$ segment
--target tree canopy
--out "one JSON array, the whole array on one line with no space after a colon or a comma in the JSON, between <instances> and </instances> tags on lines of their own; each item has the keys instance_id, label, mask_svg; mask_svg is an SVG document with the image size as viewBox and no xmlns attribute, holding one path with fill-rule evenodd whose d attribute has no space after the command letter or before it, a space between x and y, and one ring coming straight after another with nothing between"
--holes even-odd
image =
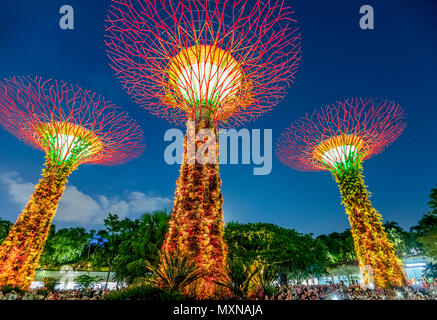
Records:
<instances>
[{"instance_id":1,"label":"tree canopy","mask_svg":"<svg viewBox=\"0 0 437 320\"><path fill-rule=\"evenodd\" d=\"M329 260L332 265L338 265L356 263L356 255L352 235L349 229L347 229L341 233L335 232L325 235L321 235L316 238L322 241L327 248L327 253Z\"/></svg>"},{"instance_id":2,"label":"tree canopy","mask_svg":"<svg viewBox=\"0 0 437 320\"><path fill-rule=\"evenodd\" d=\"M0 218L0 242L4 242L3 241L7 236L9 231L12 226L12 224L10 221L4 220Z\"/></svg>"},{"instance_id":3,"label":"tree canopy","mask_svg":"<svg viewBox=\"0 0 437 320\"><path fill-rule=\"evenodd\" d=\"M284 276L290 276L298 279L298 275L305 271L311 273L316 271L321 273L328 259L326 247L322 241L313 238L311 234L302 234L293 229L286 229L270 223L253 223L241 224L237 222L230 222L225 229L225 240L228 244L229 256L229 260L240 259L244 261L253 261L258 260L271 265L276 265Z\"/></svg>"}]
</instances>

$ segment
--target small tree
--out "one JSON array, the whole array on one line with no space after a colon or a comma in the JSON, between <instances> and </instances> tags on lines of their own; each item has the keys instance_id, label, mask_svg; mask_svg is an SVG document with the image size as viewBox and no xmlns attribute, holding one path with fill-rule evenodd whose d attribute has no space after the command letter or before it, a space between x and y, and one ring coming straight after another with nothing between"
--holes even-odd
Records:
<instances>
[{"instance_id":1,"label":"small tree","mask_svg":"<svg viewBox=\"0 0 437 320\"><path fill-rule=\"evenodd\" d=\"M46 243L40 263L50 267L55 267L67 264L72 265L76 267L81 264L85 263L86 256L83 254L84 252L90 236L84 228L66 228L56 231L54 225L49 234L48 239Z\"/></svg>"},{"instance_id":2,"label":"small tree","mask_svg":"<svg viewBox=\"0 0 437 320\"><path fill-rule=\"evenodd\" d=\"M428 204L431 210L430 213L436 215L437 215L437 186L433 188L432 188L430 192Z\"/></svg>"},{"instance_id":3,"label":"small tree","mask_svg":"<svg viewBox=\"0 0 437 320\"><path fill-rule=\"evenodd\" d=\"M434 230L429 232L422 236L421 236L417 239L422 245L424 251L427 256L435 261L437 261L437 229Z\"/></svg>"},{"instance_id":4,"label":"small tree","mask_svg":"<svg viewBox=\"0 0 437 320\"><path fill-rule=\"evenodd\" d=\"M427 266L427 267L422 273L428 282L432 283L435 280L433 279L437 279L437 264L432 264L432 263Z\"/></svg>"},{"instance_id":5,"label":"small tree","mask_svg":"<svg viewBox=\"0 0 437 320\"><path fill-rule=\"evenodd\" d=\"M109 281L111 273L113 266L118 254L120 244L121 244L134 228L135 222L127 218L120 220L118 215L109 214L107 218L104 220L104 224L107 230L103 233L103 237L108 240L104 244L103 248L99 251L98 259L102 263L108 266L108 271L106 279L105 290Z\"/></svg>"},{"instance_id":6,"label":"small tree","mask_svg":"<svg viewBox=\"0 0 437 320\"><path fill-rule=\"evenodd\" d=\"M398 257L402 257L405 256L407 250L406 241L407 233L397 224L399 223L393 222L388 221L384 223L384 227L388 237L390 241L393 245L395 250L395 252Z\"/></svg>"},{"instance_id":7,"label":"small tree","mask_svg":"<svg viewBox=\"0 0 437 320\"><path fill-rule=\"evenodd\" d=\"M259 266L256 266L256 264L251 264L245 263L242 259L236 258L233 260L228 261L228 264L223 266L223 275L222 279L215 282L216 284L229 290L234 298L239 299L247 299L252 278L257 274L259 270Z\"/></svg>"},{"instance_id":8,"label":"small tree","mask_svg":"<svg viewBox=\"0 0 437 320\"><path fill-rule=\"evenodd\" d=\"M102 281L103 279L99 277L93 277L86 274L84 274L75 278L75 282L77 283L77 287L82 290L84 289L88 289L95 286L98 282Z\"/></svg>"},{"instance_id":9,"label":"small tree","mask_svg":"<svg viewBox=\"0 0 437 320\"><path fill-rule=\"evenodd\" d=\"M172 292L177 291L181 292L192 283L203 277L203 273L197 265L194 260L190 257L178 251L172 252L174 253L166 252L163 254L161 263L158 265L148 262L145 267L152 272L155 277L150 280L152 283L161 288Z\"/></svg>"},{"instance_id":10,"label":"small tree","mask_svg":"<svg viewBox=\"0 0 437 320\"><path fill-rule=\"evenodd\" d=\"M263 292L261 297L263 301L267 295L269 297L278 296L280 289L274 282L278 280L279 272L279 268L274 264L270 264L262 263L259 268L253 279L253 281L258 288L258 293Z\"/></svg>"},{"instance_id":11,"label":"small tree","mask_svg":"<svg viewBox=\"0 0 437 320\"><path fill-rule=\"evenodd\" d=\"M437 229L437 186L430 191L428 204L431 210L423 216L421 220L418 223L418 225L411 228L411 231L415 233L419 236L421 236L429 232L433 231Z\"/></svg>"},{"instance_id":12,"label":"small tree","mask_svg":"<svg viewBox=\"0 0 437 320\"><path fill-rule=\"evenodd\" d=\"M13 224L10 221L4 220L0 218L0 243L4 242L3 241L7 236L9 231Z\"/></svg>"},{"instance_id":13,"label":"small tree","mask_svg":"<svg viewBox=\"0 0 437 320\"><path fill-rule=\"evenodd\" d=\"M350 229L346 229L343 233L334 232L327 235L321 235L317 237L326 247L329 262L331 266L343 264L355 263L357 259L354 246L353 238Z\"/></svg>"},{"instance_id":14,"label":"small tree","mask_svg":"<svg viewBox=\"0 0 437 320\"><path fill-rule=\"evenodd\" d=\"M304 280L308 279L311 273L311 271L310 266L307 265L299 262L295 262L290 264L289 273L290 279L295 280L297 285L301 284Z\"/></svg>"},{"instance_id":15,"label":"small tree","mask_svg":"<svg viewBox=\"0 0 437 320\"><path fill-rule=\"evenodd\" d=\"M0 292L5 295L9 293L14 292L19 294L23 296L25 294L25 290L24 290L17 286L7 285L5 285L0 287Z\"/></svg>"},{"instance_id":16,"label":"small tree","mask_svg":"<svg viewBox=\"0 0 437 320\"><path fill-rule=\"evenodd\" d=\"M51 277L46 277L42 279L44 280L43 281L44 287L45 289L50 292L54 292L55 291L55 287L59 284L59 280Z\"/></svg>"},{"instance_id":17,"label":"small tree","mask_svg":"<svg viewBox=\"0 0 437 320\"><path fill-rule=\"evenodd\" d=\"M115 279L118 281L124 281L128 283L135 283L139 279L146 277L149 270L146 267L148 261L153 265L159 263L160 257L160 252L168 227L168 221L170 217L165 210L159 210L150 213L146 213L134 221L127 233L125 231L120 235L122 240L117 248L117 255L114 260L113 269L115 273Z\"/></svg>"}]
</instances>

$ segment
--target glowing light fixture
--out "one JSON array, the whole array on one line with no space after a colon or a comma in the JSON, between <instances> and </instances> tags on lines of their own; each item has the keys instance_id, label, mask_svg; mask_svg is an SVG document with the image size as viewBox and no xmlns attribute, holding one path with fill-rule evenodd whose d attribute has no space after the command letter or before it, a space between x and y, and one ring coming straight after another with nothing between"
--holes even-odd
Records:
<instances>
[{"instance_id":1,"label":"glowing light fixture","mask_svg":"<svg viewBox=\"0 0 437 320\"><path fill-rule=\"evenodd\" d=\"M194 46L180 52L177 56L173 58L168 71L171 84L176 91L180 92L185 100L190 104L204 104L218 106L226 106L226 100L230 99L236 95L241 85L243 74L237 63L229 53L218 48L209 46Z\"/></svg>"},{"instance_id":2,"label":"glowing light fixture","mask_svg":"<svg viewBox=\"0 0 437 320\"><path fill-rule=\"evenodd\" d=\"M338 164L345 163L347 158L353 157L356 153L357 149L355 146L351 145L344 145L336 147L335 147L327 151L322 157L321 160L331 166L334 166Z\"/></svg>"}]
</instances>

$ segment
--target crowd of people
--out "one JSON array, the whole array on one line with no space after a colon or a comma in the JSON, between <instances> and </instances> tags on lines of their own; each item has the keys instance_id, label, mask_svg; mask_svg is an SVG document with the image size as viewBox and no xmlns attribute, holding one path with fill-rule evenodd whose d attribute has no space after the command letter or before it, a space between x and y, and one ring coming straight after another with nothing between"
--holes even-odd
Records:
<instances>
[{"instance_id":1,"label":"crowd of people","mask_svg":"<svg viewBox=\"0 0 437 320\"><path fill-rule=\"evenodd\" d=\"M437 300L437 281L432 284L393 289L376 289L372 290L363 288L357 285L346 286L342 281L338 284L320 285L291 285L279 287L274 296L269 297L260 292L258 297L250 297L255 299L276 300ZM0 300L99 300L111 290L96 289L56 290L52 292L43 289L32 289L28 291L21 291L9 290L5 292L0 291Z\"/></svg>"},{"instance_id":2,"label":"crowd of people","mask_svg":"<svg viewBox=\"0 0 437 320\"><path fill-rule=\"evenodd\" d=\"M275 295L270 297L264 296L265 300L299 300L437 300L437 280L434 284L417 286L412 286L395 289L374 289L374 290L363 288L359 285L346 286L342 280L339 284L319 285L295 285L281 286Z\"/></svg>"},{"instance_id":3,"label":"crowd of people","mask_svg":"<svg viewBox=\"0 0 437 320\"><path fill-rule=\"evenodd\" d=\"M33 289L23 292L19 292L12 290L5 293L0 290L0 300L100 300L106 292L109 292L109 290L96 289L74 290L56 290L52 292L48 292L43 289Z\"/></svg>"}]
</instances>

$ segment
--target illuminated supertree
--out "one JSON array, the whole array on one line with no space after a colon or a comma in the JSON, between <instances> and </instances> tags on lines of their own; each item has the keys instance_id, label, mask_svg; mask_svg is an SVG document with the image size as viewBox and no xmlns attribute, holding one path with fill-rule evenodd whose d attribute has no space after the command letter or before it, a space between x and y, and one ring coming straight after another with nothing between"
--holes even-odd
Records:
<instances>
[{"instance_id":1,"label":"illuminated supertree","mask_svg":"<svg viewBox=\"0 0 437 320\"><path fill-rule=\"evenodd\" d=\"M50 80L45 81L40 78L23 77L6 79L0 83L0 124L19 139L35 147L43 150L46 154L45 167L42 172L42 176L27 204L0 247L0 285L12 285L27 289L32 280L52 222L69 176L81 163L111 165L122 163L141 154L143 149L141 142L144 134L139 126L110 102L92 92L67 83Z\"/></svg>"},{"instance_id":2,"label":"illuminated supertree","mask_svg":"<svg viewBox=\"0 0 437 320\"><path fill-rule=\"evenodd\" d=\"M232 126L257 117L274 107L286 93L286 87L292 82L300 60L300 37L293 11L279 0L114 0L106 20L106 45L111 64L123 86L136 102L150 112L177 124L187 122L187 135L194 137L202 129L209 129L215 134L195 142L197 148L207 141L215 143L215 155L207 149L204 155L208 160L201 164L187 146L186 135L184 155L176 190L170 228L162 250L172 252L177 249L194 257L206 275L201 286L206 288L203 297L209 297L214 287L213 282L226 262L227 248L223 241L224 225L223 221L221 183L219 174L217 128L222 125Z\"/></svg>"},{"instance_id":3,"label":"illuminated supertree","mask_svg":"<svg viewBox=\"0 0 437 320\"><path fill-rule=\"evenodd\" d=\"M339 186L343 204L348 215L351 226L351 230L364 283L368 285L373 272L374 284L382 288L390 286L403 286L406 280L399 260L396 256L381 222L382 216L372 207L362 174L362 165L363 161L379 153L402 133L406 125L403 109L396 103L386 100L364 99L350 99L327 106L298 120L282 134L277 145L276 152L279 160L286 165L304 171L327 170L331 172Z\"/></svg>"}]
</instances>

